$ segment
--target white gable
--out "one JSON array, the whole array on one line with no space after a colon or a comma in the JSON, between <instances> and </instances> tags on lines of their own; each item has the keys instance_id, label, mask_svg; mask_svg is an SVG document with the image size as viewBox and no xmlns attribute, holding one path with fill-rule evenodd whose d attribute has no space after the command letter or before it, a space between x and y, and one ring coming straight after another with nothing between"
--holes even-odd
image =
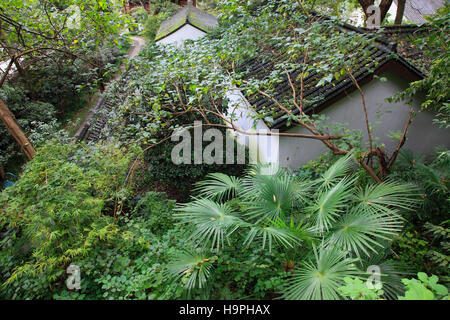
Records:
<instances>
[{"instance_id":1,"label":"white gable","mask_svg":"<svg viewBox=\"0 0 450 320\"><path fill-rule=\"evenodd\" d=\"M184 26L173 33L163 38L156 42L156 43L160 44L174 44L178 45L182 44L182 42L189 39L191 40L195 40L203 36L206 33L194 27L189 24L185 24Z\"/></svg>"}]
</instances>

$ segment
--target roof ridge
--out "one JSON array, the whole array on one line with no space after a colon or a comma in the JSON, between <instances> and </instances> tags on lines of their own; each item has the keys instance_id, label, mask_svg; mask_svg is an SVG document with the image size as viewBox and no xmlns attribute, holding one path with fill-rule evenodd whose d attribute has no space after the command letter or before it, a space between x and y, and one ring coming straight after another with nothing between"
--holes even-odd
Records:
<instances>
[{"instance_id":1,"label":"roof ridge","mask_svg":"<svg viewBox=\"0 0 450 320\"><path fill-rule=\"evenodd\" d=\"M186 24L189 24L202 31L206 33L210 32L218 25L218 21L215 16L200 9L192 5L189 5L182 8L168 19L161 23L160 27L155 38L155 42L173 33Z\"/></svg>"}]
</instances>

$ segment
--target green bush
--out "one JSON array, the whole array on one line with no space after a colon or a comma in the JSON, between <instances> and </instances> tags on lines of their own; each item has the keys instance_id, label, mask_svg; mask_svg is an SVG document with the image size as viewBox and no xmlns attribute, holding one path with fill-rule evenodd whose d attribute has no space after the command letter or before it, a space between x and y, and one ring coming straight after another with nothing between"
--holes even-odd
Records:
<instances>
[{"instance_id":1,"label":"green bush","mask_svg":"<svg viewBox=\"0 0 450 320\"><path fill-rule=\"evenodd\" d=\"M162 22L168 18L170 16L166 13L158 13L160 14L153 15L149 15L144 24L143 32L143 36L150 40L154 40L157 32Z\"/></svg>"},{"instance_id":2,"label":"green bush","mask_svg":"<svg viewBox=\"0 0 450 320\"><path fill-rule=\"evenodd\" d=\"M236 164L209 165L204 163L196 165L182 164L178 165L173 163L171 157L172 150L176 144L172 142L165 142L149 150L146 154L146 160L148 163L148 168L143 183L149 185L161 188L179 201L188 201L190 193L195 183L204 179L207 174L215 172L220 172L240 177L248 166L244 164L240 165ZM236 144L234 150L238 150ZM204 146L208 145L205 142Z\"/></svg>"},{"instance_id":3,"label":"green bush","mask_svg":"<svg viewBox=\"0 0 450 320\"><path fill-rule=\"evenodd\" d=\"M220 257L230 252L233 258L242 258L239 254L244 247L251 248L250 258L257 247L266 252L284 252L283 263L278 262L278 275L283 265L291 271L281 286L277 279L270 280L259 274L255 278L261 279L270 291L281 292L286 299L339 299L338 289L346 277L365 274L364 266L390 246L389 242L402 231L402 218L398 213L414 209L419 201L416 188L411 185L388 181L379 184L358 182L358 175L352 169L352 159L350 155L339 159L316 179L294 176L290 171L270 165L254 166L243 178L228 176L222 173L210 174L207 179L198 183L192 201L179 206L175 217L186 225L187 234L206 259L213 255L218 256L218 262L208 269L202 269L202 260L185 256L186 270L204 270L184 275L187 291L207 289L217 275L215 270L221 270ZM252 266L243 281L248 281L253 296L261 297L255 290L261 286L248 275L257 272L257 266ZM237 251L234 246L235 242L243 245ZM269 266L269 274L277 275ZM245 260L234 264L245 265ZM246 293L238 287L240 295ZM175 264L182 264L179 258ZM260 259L259 264L267 264ZM279 286L274 290L273 285Z\"/></svg>"},{"instance_id":4,"label":"green bush","mask_svg":"<svg viewBox=\"0 0 450 320\"><path fill-rule=\"evenodd\" d=\"M124 181L130 159L130 155L112 146L106 146L91 148L81 145L49 143L40 149L34 159L28 163L20 179L13 186L0 193L0 230L4 230L1 240L0 262L1 266L0 280L2 284L0 288L0 296L7 298L35 298L44 297L51 293L53 284L58 282L64 274L66 268L74 259L88 255L96 248L117 236L118 228L115 222L121 205L128 194Z\"/></svg>"},{"instance_id":5,"label":"green bush","mask_svg":"<svg viewBox=\"0 0 450 320\"><path fill-rule=\"evenodd\" d=\"M0 90L0 97L6 104L17 120L19 124L26 134L30 133L34 130L39 130L39 126L44 123L51 123L56 117L56 108L51 104L37 101L33 101L27 96L27 92L20 86L12 86L6 83ZM24 157L23 152L20 147L8 131L2 122L0 122L0 165L4 166L6 170L17 171L16 163L22 163Z\"/></svg>"},{"instance_id":6,"label":"green bush","mask_svg":"<svg viewBox=\"0 0 450 320\"><path fill-rule=\"evenodd\" d=\"M448 289L443 285L437 283L439 279L437 276L433 275L429 277L423 272L417 273L418 279L401 279L406 288L405 296L399 296L399 300L449 300L450 296L448 296Z\"/></svg>"},{"instance_id":7,"label":"green bush","mask_svg":"<svg viewBox=\"0 0 450 320\"><path fill-rule=\"evenodd\" d=\"M437 149L434 157L428 160L409 151L402 152L391 178L405 181L415 184L421 192L421 207L417 210L405 215L407 221L404 232L393 243L393 259L409 263L415 272L423 270L429 273L435 274L445 281L449 281L449 273L448 264L450 260L450 252L447 245L449 236L448 225L448 213L450 209L450 150Z\"/></svg>"},{"instance_id":8,"label":"green bush","mask_svg":"<svg viewBox=\"0 0 450 320\"><path fill-rule=\"evenodd\" d=\"M175 207L175 201L171 201L167 200L167 196L164 194L151 191L146 193L143 198L139 200L137 204L134 208L131 214L132 217L144 217L147 222L149 231L158 235L162 235L166 233L173 227L174 221L172 215L173 210Z\"/></svg>"},{"instance_id":9,"label":"green bush","mask_svg":"<svg viewBox=\"0 0 450 320\"><path fill-rule=\"evenodd\" d=\"M402 282L405 287L405 292L403 296L398 296L398 300L449 300L450 296L448 296L448 290L444 285L438 284L439 277L433 275L429 277L424 272L417 272L418 279L402 279ZM367 284L360 280L347 277L345 279L346 285L339 288L340 293L344 298L348 298L352 300L381 300L381 296L384 291L380 288L369 288Z\"/></svg>"},{"instance_id":10,"label":"green bush","mask_svg":"<svg viewBox=\"0 0 450 320\"><path fill-rule=\"evenodd\" d=\"M342 296L350 298L352 300L380 300L384 292L381 288L374 288L376 287L369 288L366 283L361 280L357 278L353 279L349 277L345 277L344 280L346 285L339 288L339 291Z\"/></svg>"}]
</instances>

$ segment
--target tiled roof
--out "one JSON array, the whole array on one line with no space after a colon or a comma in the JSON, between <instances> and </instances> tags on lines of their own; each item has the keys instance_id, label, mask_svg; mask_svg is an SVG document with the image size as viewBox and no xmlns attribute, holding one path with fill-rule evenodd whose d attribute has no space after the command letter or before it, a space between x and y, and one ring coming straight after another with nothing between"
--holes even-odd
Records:
<instances>
[{"instance_id":1,"label":"tiled roof","mask_svg":"<svg viewBox=\"0 0 450 320\"><path fill-rule=\"evenodd\" d=\"M370 54L363 55L355 62L354 75L358 82L359 82L373 75L376 70L378 70L386 64L391 61L401 64L418 77L423 77L422 72L415 67L401 56L396 56L393 51L393 47L386 42L377 42L372 45L362 45L351 50L369 50ZM351 79L347 76L338 80L333 78L331 82L318 86L319 81L326 75L324 74L312 72L305 77L303 81L303 96L305 104L303 109L307 113L312 113L330 101L354 87ZM259 80L267 79L277 63L283 60L283 55L270 53L263 57L254 58L243 63L238 70L244 73L244 80L258 79ZM285 115L276 105L272 100L261 94L256 93L246 96L247 99L254 108L259 111L271 111L275 112L272 123L267 123L268 126L274 128L281 128L285 126L286 122ZM268 88L269 91L276 100L281 101L293 98L291 85L286 74L280 81ZM301 72L300 70L295 70L290 73L290 77L296 89L298 98L300 90L300 80L297 79ZM292 109L294 114L299 112L294 106ZM303 59L300 57L299 62ZM355 28L351 28L353 32Z\"/></svg>"},{"instance_id":2,"label":"tiled roof","mask_svg":"<svg viewBox=\"0 0 450 320\"><path fill-rule=\"evenodd\" d=\"M415 42L418 38L422 38L427 35L425 34L430 33L429 23L420 25L402 25L384 26L379 30L360 28L366 32L376 32L382 36L388 43L395 43L396 47L396 53L400 55L413 64L424 71L429 72L432 65L432 60L424 54L425 49L420 47Z\"/></svg>"},{"instance_id":3,"label":"tiled roof","mask_svg":"<svg viewBox=\"0 0 450 320\"><path fill-rule=\"evenodd\" d=\"M157 41L173 33L186 24L190 24L195 27L207 33L213 30L218 25L218 21L216 17L189 4L181 9L170 18L162 23L156 35L155 41Z\"/></svg>"}]
</instances>

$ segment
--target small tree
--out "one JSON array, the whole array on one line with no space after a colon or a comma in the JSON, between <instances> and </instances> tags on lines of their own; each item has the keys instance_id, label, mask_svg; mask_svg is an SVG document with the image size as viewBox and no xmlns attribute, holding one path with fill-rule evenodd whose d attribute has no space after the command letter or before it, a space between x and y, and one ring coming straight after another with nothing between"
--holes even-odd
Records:
<instances>
[{"instance_id":1,"label":"small tree","mask_svg":"<svg viewBox=\"0 0 450 320\"><path fill-rule=\"evenodd\" d=\"M70 0L63 3L56 3L49 1L27 0L5 0L0 3L0 61L10 61L0 80L0 89L12 71L13 65L20 76L26 79L26 66L38 64L42 58L57 52L63 53L69 58L83 60L93 66L98 67L96 62L86 57L88 50L93 44L99 46L110 35L118 35L126 22L118 11L121 1L93 1ZM30 160L35 154L33 146L20 127L4 101L0 100L0 118Z\"/></svg>"}]
</instances>

